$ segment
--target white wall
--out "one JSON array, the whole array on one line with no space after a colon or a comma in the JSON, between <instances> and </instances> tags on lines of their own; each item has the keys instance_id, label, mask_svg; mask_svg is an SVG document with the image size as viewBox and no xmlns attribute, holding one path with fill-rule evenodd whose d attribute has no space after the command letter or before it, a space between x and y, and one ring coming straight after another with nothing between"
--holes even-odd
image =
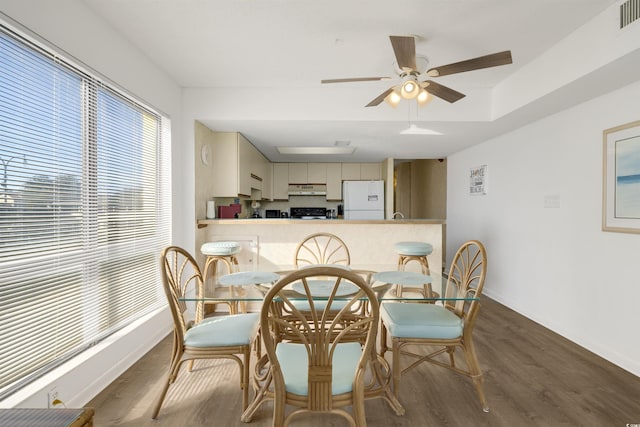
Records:
<instances>
[{"instance_id":1,"label":"white wall","mask_svg":"<svg viewBox=\"0 0 640 427\"><path fill-rule=\"evenodd\" d=\"M0 0L0 11L62 49L127 90L170 116L172 123L172 148L173 168L172 184L174 189L173 242L186 245L193 240L195 221L193 213L193 191L179 191L189 184L193 189L193 179L187 184L189 175L193 175L193 152L182 148L182 93L180 87L152 64L145 56L98 17L79 0ZM169 333L171 329L171 319L167 310L161 310L113 336L78 358L1 402L0 407L47 407L47 393L54 385L67 407L82 406L86 403Z\"/></svg>"},{"instance_id":2,"label":"white wall","mask_svg":"<svg viewBox=\"0 0 640 427\"><path fill-rule=\"evenodd\" d=\"M448 157L447 259L451 259L456 249L466 239L479 239L486 245L489 265L484 293L640 377L640 340L638 336L638 260L640 256L640 234L601 232L602 210L602 133L605 129L640 119L640 81L626 87L527 125L517 130ZM488 196L472 196L468 194L469 168L488 164ZM544 208L546 196L557 197L559 208Z\"/></svg>"}]
</instances>

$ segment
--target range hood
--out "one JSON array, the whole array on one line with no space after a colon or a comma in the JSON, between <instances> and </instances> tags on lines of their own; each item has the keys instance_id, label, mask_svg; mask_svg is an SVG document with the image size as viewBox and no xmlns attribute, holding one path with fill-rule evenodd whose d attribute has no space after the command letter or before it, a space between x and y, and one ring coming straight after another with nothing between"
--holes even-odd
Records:
<instances>
[{"instance_id":1,"label":"range hood","mask_svg":"<svg viewBox=\"0 0 640 427\"><path fill-rule=\"evenodd\" d=\"M288 196L297 195L326 195L327 193L326 184L290 184L288 190Z\"/></svg>"}]
</instances>

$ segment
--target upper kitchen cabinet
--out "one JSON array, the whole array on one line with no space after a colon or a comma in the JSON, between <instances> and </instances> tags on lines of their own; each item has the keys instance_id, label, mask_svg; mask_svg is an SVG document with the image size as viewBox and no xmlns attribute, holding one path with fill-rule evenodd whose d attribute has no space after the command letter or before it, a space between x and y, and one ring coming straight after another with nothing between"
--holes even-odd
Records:
<instances>
[{"instance_id":1,"label":"upper kitchen cabinet","mask_svg":"<svg viewBox=\"0 0 640 427\"><path fill-rule=\"evenodd\" d=\"M273 200L273 164L264 157L265 165L265 172L263 176L262 187L262 200Z\"/></svg>"},{"instance_id":2,"label":"upper kitchen cabinet","mask_svg":"<svg viewBox=\"0 0 640 427\"><path fill-rule=\"evenodd\" d=\"M382 168L380 163L342 163L342 180L378 180L382 179Z\"/></svg>"},{"instance_id":3,"label":"upper kitchen cabinet","mask_svg":"<svg viewBox=\"0 0 640 427\"><path fill-rule=\"evenodd\" d=\"M309 183L308 180L308 168L307 163L289 163L288 172L288 184L305 184Z\"/></svg>"},{"instance_id":4,"label":"upper kitchen cabinet","mask_svg":"<svg viewBox=\"0 0 640 427\"><path fill-rule=\"evenodd\" d=\"M326 163L326 184L327 192L326 199L334 201L335 200L339 201L342 200L342 163Z\"/></svg>"},{"instance_id":5,"label":"upper kitchen cabinet","mask_svg":"<svg viewBox=\"0 0 640 427\"><path fill-rule=\"evenodd\" d=\"M380 163L362 163L360 166L360 180L378 180L382 179L382 169Z\"/></svg>"},{"instance_id":6,"label":"upper kitchen cabinet","mask_svg":"<svg viewBox=\"0 0 640 427\"><path fill-rule=\"evenodd\" d=\"M273 176L272 174L273 187L272 200L288 200L289 176L289 163L273 163Z\"/></svg>"},{"instance_id":7,"label":"upper kitchen cabinet","mask_svg":"<svg viewBox=\"0 0 640 427\"><path fill-rule=\"evenodd\" d=\"M327 163L289 163L289 184L327 184Z\"/></svg>"},{"instance_id":8,"label":"upper kitchen cabinet","mask_svg":"<svg viewBox=\"0 0 640 427\"><path fill-rule=\"evenodd\" d=\"M212 189L214 197L251 197L252 193L263 190L263 185L268 173L268 161L243 135L237 132L215 132L212 146L211 161L214 174Z\"/></svg>"},{"instance_id":9,"label":"upper kitchen cabinet","mask_svg":"<svg viewBox=\"0 0 640 427\"><path fill-rule=\"evenodd\" d=\"M308 179L307 183L312 184L327 184L327 163L307 163L308 173Z\"/></svg>"}]
</instances>

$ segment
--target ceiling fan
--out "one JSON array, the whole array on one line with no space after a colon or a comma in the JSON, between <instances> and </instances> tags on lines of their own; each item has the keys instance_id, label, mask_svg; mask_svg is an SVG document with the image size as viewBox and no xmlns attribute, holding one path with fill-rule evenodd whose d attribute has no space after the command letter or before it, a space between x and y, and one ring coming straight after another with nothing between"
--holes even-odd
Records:
<instances>
[{"instance_id":1,"label":"ceiling fan","mask_svg":"<svg viewBox=\"0 0 640 427\"><path fill-rule=\"evenodd\" d=\"M505 51L478 57L429 69L425 71L419 70L416 65L415 37L411 36L389 36L400 72L402 83L391 87L383 92L365 106L370 107L379 105L382 101L386 101L393 106L397 106L401 99L416 99L421 106L430 100L429 94L436 96L450 103L454 103L466 95L428 79L430 77L437 77L508 64L512 63L511 51ZM357 78L322 79L321 84L351 82L387 80L391 77L359 77Z\"/></svg>"}]
</instances>

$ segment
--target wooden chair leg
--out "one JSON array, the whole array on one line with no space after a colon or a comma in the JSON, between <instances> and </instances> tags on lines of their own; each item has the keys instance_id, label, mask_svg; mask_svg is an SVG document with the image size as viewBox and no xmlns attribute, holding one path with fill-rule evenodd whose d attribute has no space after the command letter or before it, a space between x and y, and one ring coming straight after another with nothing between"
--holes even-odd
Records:
<instances>
[{"instance_id":1,"label":"wooden chair leg","mask_svg":"<svg viewBox=\"0 0 640 427\"><path fill-rule=\"evenodd\" d=\"M400 364L401 352L401 346L397 340L392 337L392 353L393 357L392 364L392 372L393 394L397 399L399 395L399 387L401 375L401 368Z\"/></svg>"},{"instance_id":2,"label":"wooden chair leg","mask_svg":"<svg viewBox=\"0 0 640 427\"><path fill-rule=\"evenodd\" d=\"M249 370L251 349L251 344L245 350L243 356L243 363L241 367L241 387L243 395L243 412L247 409L249 400L249 388L250 374Z\"/></svg>"},{"instance_id":3,"label":"wooden chair leg","mask_svg":"<svg viewBox=\"0 0 640 427\"><path fill-rule=\"evenodd\" d=\"M365 408L364 389L364 385L360 383L360 387L355 387L353 391L354 395L353 410L353 418L357 427L364 427L367 425L366 420Z\"/></svg>"},{"instance_id":4,"label":"wooden chair leg","mask_svg":"<svg viewBox=\"0 0 640 427\"><path fill-rule=\"evenodd\" d=\"M172 359L166 381L165 382L156 402L152 415L152 419L156 419L160 410L167 393L170 385L174 383L180 368L182 362L181 360L181 355L174 354Z\"/></svg>"},{"instance_id":5,"label":"wooden chair leg","mask_svg":"<svg viewBox=\"0 0 640 427\"><path fill-rule=\"evenodd\" d=\"M466 361L470 374L475 386L481 404L483 412L489 412L489 408L486 399L483 388L483 375L480 368L472 341L470 341L464 344L464 350Z\"/></svg>"}]
</instances>

